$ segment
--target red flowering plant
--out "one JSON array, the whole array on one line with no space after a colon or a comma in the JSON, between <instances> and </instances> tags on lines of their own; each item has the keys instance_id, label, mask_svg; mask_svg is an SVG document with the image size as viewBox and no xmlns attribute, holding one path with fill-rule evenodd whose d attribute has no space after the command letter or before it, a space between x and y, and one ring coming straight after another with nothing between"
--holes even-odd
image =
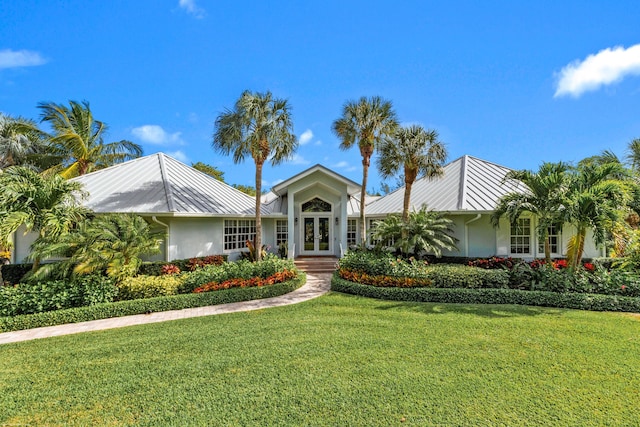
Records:
<instances>
[{"instance_id":1,"label":"red flowering plant","mask_svg":"<svg viewBox=\"0 0 640 427\"><path fill-rule=\"evenodd\" d=\"M171 275L178 274L181 272L179 267L173 264L166 264L161 267L161 275Z\"/></svg>"},{"instance_id":2,"label":"red flowering plant","mask_svg":"<svg viewBox=\"0 0 640 427\"><path fill-rule=\"evenodd\" d=\"M220 265L224 263L224 258L220 255L212 255L208 256L195 258L190 258L186 265L186 266L189 271L194 271L198 268L201 268L208 265Z\"/></svg>"},{"instance_id":3,"label":"red flowering plant","mask_svg":"<svg viewBox=\"0 0 640 427\"><path fill-rule=\"evenodd\" d=\"M290 280L298 276L295 270L284 270L274 273L266 278L256 277L248 278L250 279L236 278L229 279L221 282L209 282L193 290L193 292L198 293L235 288L259 287L272 285Z\"/></svg>"},{"instance_id":4,"label":"red flowering plant","mask_svg":"<svg viewBox=\"0 0 640 427\"><path fill-rule=\"evenodd\" d=\"M486 269L494 269L503 268L510 269L514 267L519 261L514 259L510 257L500 257L492 256L494 257L483 259L478 259L468 262L469 266L481 268Z\"/></svg>"}]
</instances>

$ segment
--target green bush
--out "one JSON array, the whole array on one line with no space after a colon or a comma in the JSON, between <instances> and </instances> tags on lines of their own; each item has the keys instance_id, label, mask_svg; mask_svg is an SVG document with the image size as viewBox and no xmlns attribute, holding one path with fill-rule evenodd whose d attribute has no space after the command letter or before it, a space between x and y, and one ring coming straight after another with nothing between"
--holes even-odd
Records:
<instances>
[{"instance_id":1,"label":"green bush","mask_svg":"<svg viewBox=\"0 0 640 427\"><path fill-rule=\"evenodd\" d=\"M192 270L189 267L200 262L206 262L206 260L219 257L226 262L228 258L228 255L220 255L208 256L174 260L169 262L165 261L147 262L143 262L138 271L138 275L157 276L161 275L162 266L172 264L178 267L183 272Z\"/></svg>"},{"instance_id":2,"label":"green bush","mask_svg":"<svg viewBox=\"0 0 640 427\"><path fill-rule=\"evenodd\" d=\"M430 277L425 269L426 263L412 257L408 260L401 259L388 252L382 251L349 251L339 262L339 268L356 273L364 273L371 276L379 276L402 277L417 279L426 279Z\"/></svg>"},{"instance_id":3,"label":"green bush","mask_svg":"<svg viewBox=\"0 0 640 427\"><path fill-rule=\"evenodd\" d=\"M246 260L242 260L235 262L227 262L219 266L207 266L196 270L192 272L182 274L183 283L179 290L179 293L190 293L195 289L207 283L214 282L220 283L227 280L239 278L242 279L249 279L255 277L267 278L277 272L287 270L294 270L295 266L292 260L283 260L272 254L268 254L261 262L251 262Z\"/></svg>"},{"instance_id":4,"label":"green bush","mask_svg":"<svg viewBox=\"0 0 640 427\"><path fill-rule=\"evenodd\" d=\"M90 306L26 315L7 317L0 317L0 332L4 332L87 321L123 316L207 306L266 298L278 296L291 292L303 285L306 281L305 273L299 273L297 277L290 281L269 286L246 288L237 288L219 291L193 294L169 296L101 304Z\"/></svg>"},{"instance_id":5,"label":"green bush","mask_svg":"<svg viewBox=\"0 0 640 427\"><path fill-rule=\"evenodd\" d=\"M509 272L501 269L491 270L461 265L438 264L426 267L425 270L428 276L433 282L433 287L440 288L469 288L473 289L482 288L509 288Z\"/></svg>"},{"instance_id":6,"label":"green bush","mask_svg":"<svg viewBox=\"0 0 640 427\"><path fill-rule=\"evenodd\" d=\"M125 279L117 284L119 291L118 300L128 300L157 297L161 296L176 295L182 284L183 280L181 276L173 275L165 275L161 276L139 276Z\"/></svg>"},{"instance_id":7,"label":"green bush","mask_svg":"<svg viewBox=\"0 0 640 427\"><path fill-rule=\"evenodd\" d=\"M544 291L526 291L514 289L473 289L451 288L399 288L375 287L346 281L334 274L331 287L333 291L341 292L366 297L389 300L406 301L471 304L512 304L598 311L640 312L640 298L610 295L585 294L581 293L560 293Z\"/></svg>"},{"instance_id":8,"label":"green bush","mask_svg":"<svg viewBox=\"0 0 640 427\"><path fill-rule=\"evenodd\" d=\"M0 316L12 316L22 314L30 314L100 303L112 301L117 292L112 280L99 276L84 276L72 281L59 280L29 284L21 283L11 286L0 287Z\"/></svg>"}]
</instances>

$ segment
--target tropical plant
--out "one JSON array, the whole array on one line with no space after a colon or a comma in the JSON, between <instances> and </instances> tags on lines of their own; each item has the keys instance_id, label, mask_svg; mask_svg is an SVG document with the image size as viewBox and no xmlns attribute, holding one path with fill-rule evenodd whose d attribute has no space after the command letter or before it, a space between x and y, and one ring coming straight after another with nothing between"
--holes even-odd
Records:
<instances>
[{"instance_id":1,"label":"tropical plant","mask_svg":"<svg viewBox=\"0 0 640 427\"><path fill-rule=\"evenodd\" d=\"M640 138L636 138L629 142L628 150L627 159L631 166L634 171L640 172Z\"/></svg>"},{"instance_id":2,"label":"tropical plant","mask_svg":"<svg viewBox=\"0 0 640 427\"><path fill-rule=\"evenodd\" d=\"M234 163L240 163L248 156L254 159L255 167L255 204L256 234L254 244L258 249L262 247L261 201L263 164L270 159L272 166L290 158L297 148L298 144L293 131L293 125L289 102L284 99L274 98L271 92L261 93L253 93L249 91L244 91L236 102L233 110L227 110L218 116L215 122L215 129L212 146L215 150L226 155L232 154ZM257 252L257 261L262 256Z\"/></svg>"},{"instance_id":3,"label":"tropical plant","mask_svg":"<svg viewBox=\"0 0 640 427\"><path fill-rule=\"evenodd\" d=\"M62 164L61 175L66 178L72 178L78 176L128 160L142 156L142 147L130 141L124 140L104 144L104 139L108 126L103 122L94 119L88 102L69 101L69 107L60 104L50 103L41 103L37 106L41 111L41 121L49 123L52 128L52 132L48 137L51 153L59 157Z\"/></svg>"},{"instance_id":4,"label":"tropical plant","mask_svg":"<svg viewBox=\"0 0 640 427\"><path fill-rule=\"evenodd\" d=\"M625 168L619 163L607 163L603 164L587 163L578 166L571 174L568 189L564 219L576 227L576 234L568 241L567 256L571 268L575 270L580 263L584 249L587 229L592 229L594 241L597 245L604 244L607 231L612 229L613 225L621 222L625 217L627 204L631 197L631 187L629 183L616 178L625 172Z\"/></svg>"},{"instance_id":5,"label":"tropical plant","mask_svg":"<svg viewBox=\"0 0 640 427\"><path fill-rule=\"evenodd\" d=\"M493 226L498 228L500 219L504 216L513 224L525 211L534 214L538 220L537 230L540 241L544 242L545 261L551 262L551 253L549 237L549 228L554 227L562 227L565 204L564 196L566 192L569 166L563 163L543 163L537 172L525 170L516 170L508 172L503 179L503 183L512 180L518 181L524 185L526 191L515 191L502 196L491 218Z\"/></svg>"},{"instance_id":6,"label":"tropical plant","mask_svg":"<svg viewBox=\"0 0 640 427\"><path fill-rule=\"evenodd\" d=\"M377 247L391 246L404 255L430 253L438 257L442 257L442 249L455 250L457 240L453 235L454 231L452 227L453 221L445 217L443 213L428 210L424 204L419 210L411 212L408 221L403 221L399 215L390 215L381 222L377 224L371 234L372 240L377 241Z\"/></svg>"},{"instance_id":7,"label":"tropical plant","mask_svg":"<svg viewBox=\"0 0 640 427\"><path fill-rule=\"evenodd\" d=\"M19 117L15 118L0 113L0 169L18 165L32 165L36 167L41 167L44 158L46 158L43 142L42 133L37 127L36 123L31 120Z\"/></svg>"},{"instance_id":8,"label":"tropical plant","mask_svg":"<svg viewBox=\"0 0 640 427\"><path fill-rule=\"evenodd\" d=\"M365 215L365 200L368 177L368 170L371 158L375 151L381 144L384 139L393 135L398 127L396 114L390 101L385 100L377 96L369 98L362 97L357 101L349 101L343 107L341 117L333 122L332 129L335 134L340 140L340 149L346 150L357 144L362 157L363 177L361 185L359 233L361 242L366 242Z\"/></svg>"},{"instance_id":9,"label":"tropical plant","mask_svg":"<svg viewBox=\"0 0 640 427\"><path fill-rule=\"evenodd\" d=\"M378 160L378 168L384 179L389 178L397 174L402 166L405 185L402 218L406 222L409 217L411 190L413 184L420 175L430 178L441 176L443 172L443 165L447 156L447 152L443 143L438 140L438 133L434 130L427 131L422 126L414 125L412 126L399 128L393 136L383 140L380 149L380 156Z\"/></svg>"},{"instance_id":10,"label":"tropical plant","mask_svg":"<svg viewBox=\"0 0 640 427\"><path fill-rule=\"evenodd\" d=\"M29 168L20 166L14 166L5 170L0 176L0 186L2 190L0 194L0 242L6 245L10 243L13 234L24 224L25 232L37 232L40 239L46 239L52 241L67 233L83 220L89 211L85 208L79 205L79 198L83 196L81 183L68 181L61 177L56 175L45 177ZM34 256L33 273L40 267L40 258Z\"/></svg>"},{"instance_id":11,"label":"tropical plant","mask_svg":"<svg viewBox=\"0 0 640 427\"><path fill-rule=\"evenodd\" d=\"M134 276L142 262L141 256L159 253L163 235L159 232L152 232L144 219L138 215L128 214L107 214L88 219L82 222L77 229L59 236L55 239L40 239L34 243L31 257L49 258L54 257L67 257L59 263L44 265L39 271L34 274L32 279L40 279L58 271L66 277L105 271L108 276L120 281L125 278Z\"/></svg>"}]
</instances>

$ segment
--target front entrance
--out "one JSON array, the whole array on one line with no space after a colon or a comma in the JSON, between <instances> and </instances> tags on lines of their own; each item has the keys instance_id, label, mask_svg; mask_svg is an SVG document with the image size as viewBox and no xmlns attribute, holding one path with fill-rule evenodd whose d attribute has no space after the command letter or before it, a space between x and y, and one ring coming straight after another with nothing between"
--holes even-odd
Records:
<instances>
[{"instance_id":1,"label":"front entrance","mask_svg":"<svg viewBox=\"0 0 640 427\"><path fill-rule=\"evenodd\" d=\"M331 253L331 236L330 217L324 216L303 216L303 249L302 253L308 255L326 255Z\"/></svg>"}]
</instances>

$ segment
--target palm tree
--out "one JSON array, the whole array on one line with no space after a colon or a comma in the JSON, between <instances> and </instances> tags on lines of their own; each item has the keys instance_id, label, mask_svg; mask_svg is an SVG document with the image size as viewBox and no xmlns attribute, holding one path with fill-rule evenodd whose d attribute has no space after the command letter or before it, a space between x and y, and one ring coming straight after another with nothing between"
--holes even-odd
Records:
<instances>
[{"instance_id":1,"label":"palm tree","mask_svg":"<svg viewBox=\"0 0 640 427\"><path fill-rule=\"evenodd\" d=\"M629 142L627 159L631 165L632 169L637 172L640 171L640 138L636 138Z\"/></svg>"},{"instance_id":2,"label":"palm tree","mask_svg":"<svg viewBox=\"0 0 640 427\"><path fill-rule=\"evenodd\" d=\"M513 180L521 182L526 188L526 192L514 192L506 194L499 200L498 205L491 217L492 224L497 228L501 217L506 216L513 225L523 212L529 212L537 216L538 221L537 230L540 241L544 242L545 260L550 264L551 258L549 235L549 228L562 226L563 211L565 207L564 197L567 185L567 173L569 166L561 162L559 163L543 163L536 173L526 170L511 171L506 174L502 182Z\"/></svg>"},{"instance_id":3,"label":"palm tree","mask_svg":"<svg viewBox=\"0 0 640 427\"><path fill-rule=\"evenodd\" d=\"M39 233L40 238L47 238L54 239L66 233L85 217L88 212L86 208L80 206L78 198L83 194L81 183L69 181L58 175L47 177L41 176L30 168L19 166L14 166L7 169L0 174L0 187L4 189L0 193L0 241L4 244L10 244L12 234L17 231L20 226L24 224L26 232L34 231ZM35 258L33 268L34 273L39 267L40 258Z\"/></svg>"},{"instance_id":4,"label":"palm tree","mask_svg":"<svg viewBox=\"0 0 640 427\"><path fill-rule=\"evenodd\" d=\"M128 160L142 156L142 147L130 141L124 140L104 144L104 139L107 129L107 124L94 119L88 102L69 101L69 107L60 104L50 103L41 103L37 106L41 111L41 121L50 123L53 131L49 138L51 152L61 157L63 168L61 175L66 178L70 178L78 176Z\"/></svg>"},{"instance_id":5,"label":"palm tree","mask_svg":"<svg viewBox=\"0 0 640 427\"><path fill-rule=\"evenodd\" d=\"M0 169L16 165L24 165L31 164L39 166L40 157L44 154L44 150L42 138L43 134L37 127L36 123L31 120L18 117L14 118L0 113Z\"/></svg>"},{"instance_id":6,"label":"palm tree","mask_svg":"<svg viewBox=\"0 0 640 427\"><path fill-rule=\"evenodd\" d=\"M408 127L402 127L390 138L385 139L380 148L380 156L378 160L378 168L383 178L390 178L398 173L402 164L404 169L404 198L402 218L406 222L409 218L410 200L412 186L420 174L429 178L443 175L443 165L447 156L447 152L443 143L438 140L438 133L434 130L426 131L423 127L415 125Z\"/></svg>"},{"instance_id":7,"label":"palm tree","mask_svg":"<svg viewBox=\"0 0 640 427\"><path fill-rule=\"evenodd\" d=\"M599 245L604 244L607 232L613 225L622 221L626 214L626 207L631 198L632 187L622 180L618 178L626 173L623 165L619 163L609 163L601 164L587 163L578 166L571 174L566 202L565 219L576 227L576 234L570 239L567 254L570 266L575 269L580 264L583 252L587 229L592 230L595 243Z\"/></svg>"},{"instance_id":8,"label":"palm tree","mask_svg":"<svg viewBox=\"0 0 640 427\"><path fill-rule=\"evenodd\" d=\"M61 263L44 265L32 276L32 280L38 280L46 277L54 272L59 271L65 276L85 274L105 271L108 276L119 280L134 276L142 263L141 256L155 254L160 252L160 245L163 237L161 233L152 233L147 222L141 216L130 214L107 214L84 220L77 229L53 239L48 238L40 239L34 243L30 258L66 257Z\"/></svg>"},{"instance_id":9,"label":"palm tree","mask_svg":"<svg viewBox=\"0 0 640 427\"><path fill-rule=\"evenodd\" d=\"M365 200L370 160L375 151L381 144L384 138L392 136L395 132L398 125L396 116L391 103L377 96L369 98L362 97L357 101L349 101L344 105L341 117L333 122L332 129L336 136L341 140L340 149L346 150L357 144L362 157L363 173L360 201L360 214L359 233L361 242L366 242L365 215Z\"/></svg>"},{"instance_id":10,"label":"palm tree","mask_svg":"<svg viewBox=\"0 0 640 427\"><path fill-rule=\"evenodd\" d=\"M244 91L236 102L233 110L227 110L218 116L215 122L215 129L212 146L215 150L226 155L232 154L234 163L241 163L248 155L253 158L255 165L255 186L256 190L255 201L256 235L254 244L257 249L262 247L261 207L262 179L263 164L269 159L274 166L290 158L297 148L298 144L293 131L293 125L290 106L287 100L273 97L272 92L260 93L253 93L249 91ZM260 253L256 259L260 260Z\"/></svg>"},{"instance_id":11,"label":"palm tree","mask_svg":"<svg viewBox=\"0 0 640 427\"><path fill-rule=\"evenodd\" d=\"M377 247L392 246L404 255L413 254L418 255L424 252L431 253L440 258L443 249L456 250L456 239L453 235L454 231L452 227L453 221L447 218L440 212L430 211L423 205L420 210L411 212L407 221L396 215L390 215L381 222L377 224L372 233L372 239L378 242Z\"/></svg>"}]
</instances>

